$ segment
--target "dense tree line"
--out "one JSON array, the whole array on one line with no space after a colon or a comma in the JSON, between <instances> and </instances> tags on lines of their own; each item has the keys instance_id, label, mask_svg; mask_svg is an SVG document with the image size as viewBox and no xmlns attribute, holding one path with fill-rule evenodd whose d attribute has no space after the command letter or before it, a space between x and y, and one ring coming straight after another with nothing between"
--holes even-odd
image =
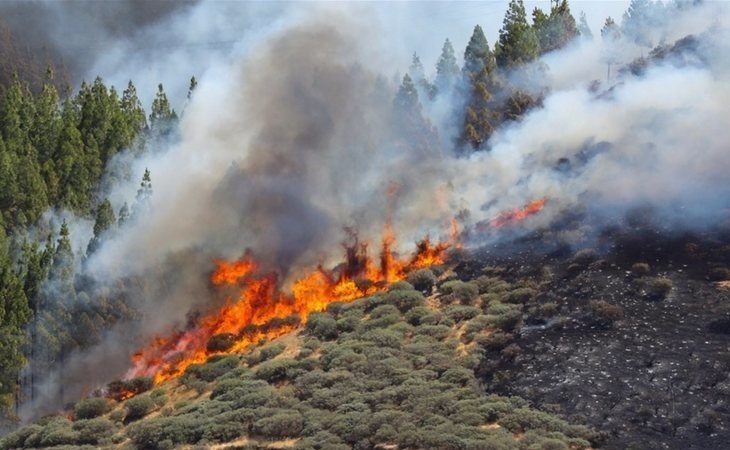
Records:
<instances>
[{"instance_id":1,"label":"dense tree line","mask_svg":"<svg viewBox=\"0 0 730 450\"><path fill-rule=\"evenodd\" d=\"M60 95L54 83L53 71L49 70L41 87L35 90L16 74L0 93L0 368L0 404L7 411L20 394L19 383L26 386L26 396L34 397L34 384L53 367L62 366L64 357L75 349L83 348L97 341L104 328L131 313L123 301L78 275L78 269L87 256L97 250L103 240L119 222L127 221L132 212L126 204L116 213L100 188L102 176L114 156L125 148L135 152L144 152L145 142L169 135L173 131L177 117L160 85L149 116L145 112L131 81L121 94L98 78L92 83L83 83L74 95ZM75 216L94 220L93 236L86 249L72 249L69 226L40 219L47 210L67 211ZM136 200L141 206L151 194L151 175L146 171ZM30 360L31 368L21 380L20 371Z\"/></svg>"}]
</instances>

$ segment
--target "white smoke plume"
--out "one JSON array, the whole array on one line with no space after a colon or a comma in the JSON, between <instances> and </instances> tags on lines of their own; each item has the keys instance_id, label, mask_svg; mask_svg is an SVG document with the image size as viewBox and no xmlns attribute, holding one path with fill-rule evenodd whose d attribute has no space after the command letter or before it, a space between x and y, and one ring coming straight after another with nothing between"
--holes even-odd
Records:
<instances>
[{"instance_id":1,"label":"white smoke plume","mask_svg":"<svg viewBox=\"0 0 730 450\"><path fill-rule=\"evenodd\" d=\"M133 182L116 186L110 196L117 206L133 199L141 173L149 167L154 190L149 209L108 241L87 261L88 275L109 284L135 275L159 280L158 287L130 292L142 314L132 340L113 332L114 341L71 362L70 372L93 365L118 368L138 341L184 324L189 310L203 307L214 298L206 282L214 258L234 258L251 248L270 268L295 277L299 269L338 259L343 225L355 225L364 237L373 240L387 221L392 220L404 252L409 242L430 232L433 238L448 230L448 220L467 209L471 225L541 197L549 199L545 211L525 221L525 230L547 225L564 211L578 209L617 217L636 206L651 205L677 227L705 227L720 216L727 205L730 139L725 128L730 111L727 9L721 2L677 10L662 19L656 34L667 47L688 34L694 35L692 48L650 63L640 76L624 69L606 82L605 47L617 45L602 40L582 41L541 59L547 67L534 90L548 92L540 107L495 132L486 150L458 159L451 148L415 152L399 142L399 130L394 130L392 102L396 87L384 80L390 78L388 35L378 35L379 25L365 5L299 8L235 45L234 57L216 59L199 78L200 83L181 120L179 141L132 161ZM627 39L621 42L621 68L648 51ZM386 195L389 186L396 186L396 196Z\"/></svg>"}]
</instances>

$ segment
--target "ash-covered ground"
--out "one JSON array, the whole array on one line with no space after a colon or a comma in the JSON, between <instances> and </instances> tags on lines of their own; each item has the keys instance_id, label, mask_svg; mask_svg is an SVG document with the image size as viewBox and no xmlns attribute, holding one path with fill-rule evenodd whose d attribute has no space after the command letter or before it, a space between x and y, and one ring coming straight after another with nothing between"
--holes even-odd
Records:
<instances>
[{"instance_id":1,"label":"ash-covered ground","mask_svg":"<svg viewBox=\"0 0 730 450\"><path fill-rule=\"evenodd\" d=\"M523 322L513 334L520 351L495 353L480 369L488 391L523 397L538 407L587 424L606 433L601 449L727 449L730 435L730 286L724 286L730 264L730 232L717 230L698 234L676 234L641 225L605 231L594 248L578 250L551 244L544 234L481 250L456 270L462 279L474 278L488 270L511 282L530 278L535 281L537 296L523 306Z\"/></svg>"}]
</instances>

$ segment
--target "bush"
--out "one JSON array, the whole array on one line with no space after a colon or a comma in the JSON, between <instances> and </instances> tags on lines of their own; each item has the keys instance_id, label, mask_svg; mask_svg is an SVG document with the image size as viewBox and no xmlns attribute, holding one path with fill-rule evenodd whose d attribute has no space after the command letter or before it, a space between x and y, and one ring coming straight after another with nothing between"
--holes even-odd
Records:
<instances>
[{"instance_id":1,"label":"bush","mask_svg":"<svg viewBox=\"0 0 730 450\"><path fill-rule=\"evenodd\" d=\"M673 286L672 281L668 278L660 277L648 279L643 285L643 293L645 298L651 300L662 300L667 297Z\"/></svg>"},{"instance_id":2,"label":"bush","mask_svg":"<svg viewBox=\"0 0 730 450\"><path fill-rule=\"evenodd\" d=\"M405 318L408 323L414 326L420 325L423 318L429 316L433 312L428 308L423 306L419 306L409 310L405 315Z\"/></svg>"},{"instance_id":3,"label":"bush","mask_svg":"<svg viewBox=\"0 0 730 450\"><path fill-rule=\"evenodd\" d=\"M457 323L474 318L481 313L481 309L476 307L471 306L457 305L451 305L445 309L444 313L448 317Z\"/></svg>"},{"instance_id":4,"label":"bush","mask_svg":"<svg viewBox=\"0 0 730 450\"><path fill-rule=\"evenodd\" d=\"M193 364L188 367L185 372L186 376L209 382L213 381L237 367L239 363L239 358L235 355L228 355L226 356L210 358L206 364ZM192 387L192 383L185 383Z\"/></svg>"},{"instance_id":5,"label":"bush","mask_svg":"<svg viewBox=\"0 0 730 450\"><path fill-rule=\"evenodd\" d=\"M601 323L607 326L611 326L615 322L623 319L624 315L623 308L617 305L614 305L602 300L595 300L590 302L590 309L593 316Z\"/></svg>"},{"instance_id":6,"label":"bush","mask_svg":"<svg viewBox=\"0 0 730 450\"><path fill-rule=\"evenodd\" d=\"M505 301L512 304L523 304L527 303L533 299L537 294L535 290L531 288L524 287L513 290L505 295L504 300Z\"/></svg>"},{"instance_id":7,"label":"bush","mask_svg":"<svg viewBox=\"0 0 730 450\"><path fill-rule=\"evenodd\" d=\"M150 390L154 385L154 380L150 377L141 377L128 380L116 380L109 383L107 387L107 396L118 401L120 401L131 396L137 395Z\"/></svg>"},{"instance_id":8,"label":"bush","mask_svg":"<svg viewBox=\"0 0 730 450\"><path fill-rule=\"evenodd\" d=\"M409 283L405 281L398 281L389 285L388 292L389 292L401 290L414 290L414 286Z\"/></svg>"},{"instance_id":9,"label":"bush","mask_svg":"<svg viewBox=\"0 0 730 450\"><path fill-rule=\"evenodd\" d=\"M104 398L97 398L90 398L82 400L76 403L74 407L74 419L92 419L107 413L111 407L108 400Z\"/></svg>"},{"instance_id":10,"label":"bush","mask_svg":"<svg viewBox=\"0 0 730 450\"><path fill-rule=\"evenodd\" d=\"M444 282L439 288L440 292L445 296L441 298L447 302L457 301L465 305L471 305L479 294L479 290L476 283L456 280Z\"/></svg>"},{"instance_id":11,"label":"bush","mask_svg":"<svg viewBox=\"0 0 730 450\"><path fill-rule=\"evenodd\" d=\"M143 395L132 398L126 401L125 406L126 415L124 421L128 423L142 418L152 411L155 406L155 404L151 397L147 395Z\"/></svg>"},{"instance_id":12,"label":"bush","mask_svg":"<svg viewBox=\"0 0 730 450\"><path fill-rule=\"evenodd\" d=\"M107 419L99 418L83 420L76 421L73 425L73 429L78 432L78 438L77 443L80 444L97 445L101 442L110 438L117 428L117 427L114 423Z\"/></svg>"},{"instance_id":13,"label":"bush","mask_svg":"<svg viewBox=\"0 0 730 450\"><path fill-rule=\"evenodd\" d=\"M425 294L427 294L431 292L436 281L436 278L432 270L428 269L421 269L409 273L407 279L408 282L417 290Z\"/></svg>"},{"instance_id":14,"label":"bush","mask_svg":"<svg viewBox=\"0 0 730 450\"><path fill-rule=\"evenodd\" d=\"M307 320L306 329L314 336L323 340L329 340L337 338L338 335L337 324L336 320L331 316L324 313L312 313Z\"/></svg>"},{"instance_id":15,"label":"bush","mask_svg":"<svg viewBox=\"0 0 730 450\"><path fill-rule=\"evenodd\" d=\"M262 347L258 352L253 354L246 357L246 361L249 366L252 366L271 359L279 355L285 350L286 346L282 343L278 343Z\"/></svg>"},{"instance_id":16,"label":"bush","mask_svg":"<svg viewBox=\"0 0 730 450\"><path fill-rule=\"evenodd\" d=\"M576 252L574 255L572 260L574 264L577 264L582 266L586 266L594 261L598 259L598 253L593 249L584 249Z\"/></svg>"},{"instance_id":17,"label":"bush","mask_svg":"<svg viewBox=\"0 0 730 450\"><path fill-rule=\"evenodd\" d=\"M480 294L491 293L498 293L503 292L509 289L509 284L500 278L496 277L491 277L486 275L482 275L475 280L477 286Z\"/></svg>"},{"instance_id":18,"label":"bush","mask_svg":"<svg viewBox=\"0 0 730 450\"><path fill-rule=\"evenodd\" d=\"M384 295L383 299L385 303L395 306L402 314L417 306L422 306L425 300L421 292L413 290L394 290Z\"/></svg>"},{"instance_id":19,"label":"bush","mask_svg":"<svg viewBox=\"0 0 730 450\"><path fill-rule=\"evenodd\" d=\"M207 344L207 350L210 352L223 352L229 350L235 344L236 340L236 336L231 333L222 333L214 335L210 338Z\"/></svg>"},{"instance_id":20,"label":"bush","mask_svg":"<svg viewBox=\"0 0 730 450\"><path fill-rule=\"evenodd\" d=\"M275 383L280 382L288 378L293 378L295 374L298 362L296 360L284 358L263 363L259 366L254 375L255 378L264 380L270 383Z\"/></svg>"},{"instance_id":21,"label":"bush","mask_svg":"<svg viewBox=\"0 0 730 450\"><path fill-rule=\"evenodd\" d=\"M650 268L649 264L645 263L634 263L631 267L631 272L634 277L642 277L649 274L650 272Z\"/></svg>"},{"instance_id":22,"label":"bush","mask_svg":"<svg viewBox=\"0 0 730 450\"><path fill-rule=\"evenodd\" d=\"M254 423L253 428L255 433L271 439L279 439L299 436L304 428L305 420L299 412L295 411L288 411L275 414L269 417L262 418Z\"/></svg>"}]
</instances>

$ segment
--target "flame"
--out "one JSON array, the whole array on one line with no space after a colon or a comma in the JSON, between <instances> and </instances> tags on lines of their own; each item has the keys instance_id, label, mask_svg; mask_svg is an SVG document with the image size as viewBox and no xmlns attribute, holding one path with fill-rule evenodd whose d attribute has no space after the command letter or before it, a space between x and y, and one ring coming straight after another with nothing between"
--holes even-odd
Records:
<instances>
[{"instance_id":1,"label":"flame","mask_svg":"<svg viewBox=\"0 0 730 450\"><path fill-rule=\"evenodd\" d=\"M447 242L433 244L427 237L418 243L416 252L409 258L399 258L395 252L396 238L391 224L386 224L381 241L379 264L368 256L368 244L359 242L356 234L350 230L351 243L345 246L345 262L332 271L319 267L300 277L293 283L290 294L283 292L277 275L273 273L261 273L261 268L249 253L237 261L214 261L216 268L210 278L212 285L234 287L240 289L221 308L204 316L191 328L168 337L155 337L151 343L134 354L132 358L133 366L127 373L125 378L152 376L156 384L181 376L190 365L205 362L211 355L241 351L263 339L272 339L292 331L312 313L322 311L332 302L348 302L384 290L389 283L404 279L408 271L443 263L446 251L454 244ZM232 339L231 345L224 349L209 345L213 336L226 335ZM452 231L452 240L457 234Z\"/></svg>"},{"instance_id":2,"label":"flame","mask_svg":"<svg viewBox=\"0 0 730 450\"><path fill-rule=\"evenodd\" d=\"M546 198L542 198L533 201L521 208L517 208L502 212L488 222L488 226L491 228L501 228L512 223L519 222L541 211L548 200Z\"/></svg>"}]
</instances>

